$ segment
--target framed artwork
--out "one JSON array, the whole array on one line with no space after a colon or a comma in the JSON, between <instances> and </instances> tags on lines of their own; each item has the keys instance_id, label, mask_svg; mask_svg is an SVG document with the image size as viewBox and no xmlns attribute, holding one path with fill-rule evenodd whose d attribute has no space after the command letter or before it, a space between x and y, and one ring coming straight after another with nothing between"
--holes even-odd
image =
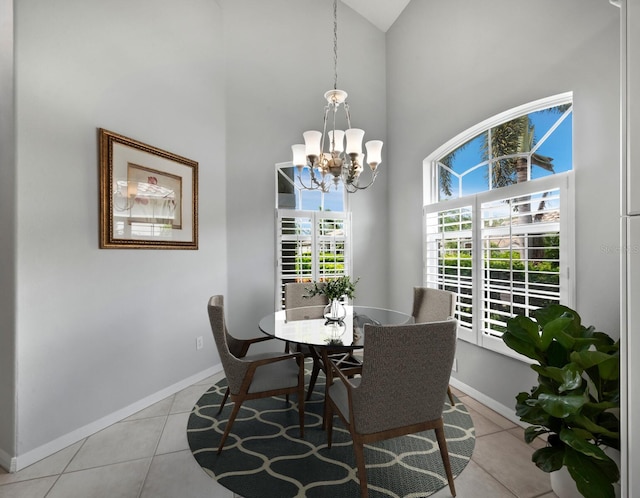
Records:
<instances>
[{"instance_id":1,"label":"framed artwork","mask_svg":"<svg viewBox=\"0 0 640 498\"><path fill-rule=\"evenodd\" d=\"M104 129L99 129L100 235L100 248L198 249L198 163L194 161L146 144L131 139Z\"/></svg>"}]
</instances>

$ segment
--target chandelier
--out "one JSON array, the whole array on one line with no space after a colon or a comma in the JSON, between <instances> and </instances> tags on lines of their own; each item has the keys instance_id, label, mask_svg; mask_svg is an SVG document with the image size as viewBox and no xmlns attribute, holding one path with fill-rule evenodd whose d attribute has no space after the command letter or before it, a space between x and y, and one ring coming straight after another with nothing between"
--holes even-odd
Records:
<instances>
[{"instance_id":1,"label":"chandelier","mask_svg":"<svg viewBox=\"0 0 640 498\"><path fill-rule=\"evenodd\" d=\"M366 160L361 148L365 131L351 126L350 114L346 91L337 89L337 0L334 0L333 7L334 33L334 88L326 92L324 96L327 102L324 111L323 131L307 131L303 133L305 144L292 145L293 165L297 168L299 183L304 190L320 190L328 193L332 181L336 190L341 180L347 192L351 193L368 188L374 183L381 160L382 140L372 140L365 143L367 155ZM342 106L346 121L346 130L336 129L337 113ZM371 174L369 180L361 184L361 175L365 161L370 166ZM309 183L305 184L301 174L306 167L309 172Z\"/></svg>"}]
</instances>

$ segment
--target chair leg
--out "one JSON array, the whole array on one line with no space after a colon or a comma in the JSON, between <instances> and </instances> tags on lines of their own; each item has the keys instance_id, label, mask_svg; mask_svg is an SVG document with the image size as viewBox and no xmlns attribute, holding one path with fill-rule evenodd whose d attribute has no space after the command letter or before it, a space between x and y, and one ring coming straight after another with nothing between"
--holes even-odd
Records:
<instances>
[{"instance_id":1,"label":"chair leg","mask_svg":"<svg viewBox=\"0 0 640 498\"><path fill-rule=\"evenodd\" d=\"M362 498L368 498L368 494L367 481L366 471L364 459L364 444L360 441L356 441L354 436L353 445L356 459L357 469L359 479L360 483L361 495Z\"/></svg>"},{"instance_id":2,"label":"chair leg","mask_svg":"<svg viewBox=\"0 0 640 498\"><path fill-rule=\"evenodd\" d=\"M453 497L457 496L456 495L455 487L450 462L444 431L444 427L441 426L435 429L436 438L438 443L442 459L445 469L450 490Z\"/></svg>"},{"instance_id":3,"label":"chair leg","mask_svg":"<svg viewBox=\"0 0 640 498\"><path fill-rule=\"evenodd\" d=\"M228 398L230 393L230 391L229 387L227 387L218 411L216 415L216 416L220 414L223 409Z\"/></svg>"},{"instance_id":4,"label":"chair leg","mask_svg":"<svg viewBox=\"0 0 640 498\"><path fill-rule=\"evenodd\" d=\"M450 401L450 403L452 407L455 406L455 402L454 399L450 386L448 386L447 390L447 394Z\"/></svg>"},{"instance_id":5,"label":"chair leg","mask_svg":"<svg viewBox=\"0 0 640 498\"><path fill-rule=\"evenodd\" d=\"M233 424L238 413L243 400L235 399L234 407L227 422L224 432L217 451L217 454L220 454Z\"/></svg>"},{"instance_id":6,"label":"chair leg","mask_svg":"<svg viewBox=\"0 0 640 498\"><path fill-rule=\"evenodd\" d=\"M298 392L298 407L299 417L300 437L304 439L304 422L305 410L304 405L305 401L304 398L304 384L302 384Z\"/></svg>"},{"instance_id":7,"label":"chair leg","mask_svg":"<svg viewBox=\"0 0 640 498\"><path fill-rule=\"evenodd\" d=\"M311 375L308 389L306 399L308 401L312 394L320 369L319 360L313 358L313 366Z\"/></svg>"},{"instance_id":8,"label":"chair leg","mask_svg":"<svg viewBox=\"0 0 640 498\"><path fill-rule=\"evenodd\" d=\"M333 418L333 414L332 409L329 402L325 398L324 419L326 421L327 443L328 449L331 449L332 445L332 440Z\"/></svg>"}]
</instances>

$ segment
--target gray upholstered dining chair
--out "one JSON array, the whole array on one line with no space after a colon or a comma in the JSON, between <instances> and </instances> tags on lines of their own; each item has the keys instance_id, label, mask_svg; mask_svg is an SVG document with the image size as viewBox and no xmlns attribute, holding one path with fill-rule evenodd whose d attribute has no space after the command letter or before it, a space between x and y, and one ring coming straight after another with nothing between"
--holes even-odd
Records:
<instances>
[{"instance_id":1,"label":"gray upholstered dining chair","mask_svg":"<svg viewBox=\"0 0 640 498\"><path fill-rule=\"evenodd\" d=\"M368 497L367 480L364 458L364 444L427 430L434 429L452 496L456 495L452 472L444 433L443 408L456 346L456 319L447 321L402 325L365 325L366 345L361 377L349 379L331 362L330 376L334 381L328 391L325 407L325 415L329 449L332 442L333 416L337 414L347 427L352 436L362 497Z\"/></svg>"},{"instance_id":2,"label":"gray upholstered dining chair","mask_svg":"<svg viewBox=\"0 0 640 498\"><path fill-rule=\"evenodd\" d=\"M412 315L417 323L422 323L436 321L443 321L454 316L456 303L456 294L446 290L423 287L413 287L414 294Z\"/></svg>"},{"instance_id":3,"label":"gray upholstered dining chair","mask_svg":"<svg viewBox=\"0 0 640 498\"><path fill-rule=\"evenodd\" d=\"M313 287L313 282L291 282L284 285L284 294L285 316L287 321L291 321L307 319L316 319L323 318L324 307L330 302L324 294L320 294L313 296L308 296L308 289ZM300 352L306 357L313 359L313 365L306 399L309 400L313 391L318 375L322 367L319 356L307 346L296 344L295 351ZM288 340L285 345L285 352L290 352L292 349ZM324 285L323 283L318 283L318 287Z\"/></svg>"},{"instance_id":4,"label":"gray upholstered dining chair","mask_svg":"<svg viewBox=\"0 0 640 498\"><path fill-rule=\"evenodd\" d=\"M456 302L456 295L452 292L446 290L424 287L413 287L414 293L412 315L414 318L415 323L424 323L438 321L443 321L454 317ZM450 386L446 391L452 407L456 404Z\"/></svg>"},{"instance_id":5,"label":"gray upholstered dining chair","mask_svg":"<svg viewBox=\"0 0 640 498\"><path fill-rule=\"evenodd\" d=\"M314 319L323 317L323 306L330 304L327 298L324 294L320 294L313 296L308 296L308 290L314 287L312 282L292 282L284 284L284 300L286 319L291 320ZM318 287L324 286L324 283L317 283ZM303 310L298 310L295 308L308 308ZM312 309L307 309L310 307L316 307Z\"/></svg>"},{"instance_id":6,"label":"gray upholstered dining chair","mask_svg":"<svg viewBox=\"0 0 640 498\"><path fill-rule=\"evenodd\" d=\"M229 396L234 404L218 448L218 454L222 449L242 404L246 400L275 396L285 394L288 398L289 394L297 393L300 430L300 436L304 438L304 362L302 353L290 353L270 352L247 355L250 345L270 338L269 337L243 340L235 338L228 333L224 313L224 300L222 295L213 295L208 302L208 313L214 338L228 384L226 391L217 413L220 414Z\"/></svg>"}]
</instances>

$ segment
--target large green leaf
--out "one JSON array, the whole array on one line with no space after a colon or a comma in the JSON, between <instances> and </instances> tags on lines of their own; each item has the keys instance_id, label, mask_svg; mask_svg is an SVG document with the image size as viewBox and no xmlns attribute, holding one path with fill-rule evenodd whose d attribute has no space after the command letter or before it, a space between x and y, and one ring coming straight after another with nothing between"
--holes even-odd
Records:
<instances>
[{"instance_id":1,"label":"large green leaf","mask_svg":"<svg viewBox=\"0 0 640 498\"><path fill-rule=\"evenodd\" d=\"M570 351L574 349L576 344L577 339L571 335L561 330L557 330L555 336L555 340L563 346L566 350Z\"/></svg>"},{"instance_id":2,"label":"large green leaf","mask_svg":"<svg viewBox=\"0 0 640 498\"><path fill-rule=\"evenodd\" d=\"M603 332L594 332L592 335L594 339L598 339L594 344L597 350L611 354L619 351L619 347L620 345L619 340L615 341L607 334Z\"/></svg>"},{"instance_id":3,"label":"large green leaf","mask_svg":"<svg viewBox=\"0 0 640 498\"><path fill-rule=\"evenodd\" d=\"M591 350L587 351L577 351L571 353L571 360L585 369L595 366L605 361L610 360L614 357L610 354L603 352L595 350Z\"/></svg>"},{"instance_id":4,"label":"large green leaf","mask_svg":"<svg viewBox=\"0 0 640 498\"><path fill-rule=\"evenodd\" d=\"M561 334L568 335L564 332L572 322L574 318L573 316L565 313L559 317L547 323L542 329L542 334L540 344L540 350L546 351L553 339L557 339Z\"/></svg>"},{"instance_id":5,"label":"large green leaf","mask_svg":"<svg viewBox=\"0 0 640 498\"><path fill-rule=\"evenodd\" d=\"M531 368L535 371L541 376L549 378L553 380L558 383L562 383L563 381L562 373L562 369L557 367L548 367L537 365L531 365Z\"/></svg>"},{"instance_id":6,"label":"large green leaf","mask_svg":"<svg viewBox=\"0 0 640 498\"><path fill-rule=\"evenodd\" d=\"M558 384L560 384L557 389L560 393L577 389L583 384L582 369L574 363L569 363L562 368L554 367L544 367L537 365L531 365L531 368L536 371L539 375L553 379Z\"/></svg>"},{"instance_id":7,"label":"large green leaf","mask_svg":"<svg viewBox=\"0 0 640 498\"><path fill-rule=\"evenodd\" d=\"M620 371L619 356L614 356L609 359L604 361L598 365L599 372L602 379L607 380L618 380L620 377Z\"/></svg>"},{"instance_id":8,"label":"large green leaf","mask_svg":"<svg viewBox=\"0 0 640 498\"><path fill-rule=\"evenodd\" d=\"M536 438L549 432L547 428L537 425L531 425L526 428L524 432L524 439L527 444L529 444L535 440Z\"/></svg>"},{"instance_id":9,"label":"large green leaf","mask_svg":"<svg viewBox=\"0 0 640 498\"><path fill-rule=\"evenodd\" d=\"M521 315L510 318L507 322L507 331L522 340L538 346L540 340L540 336L538 324L529 318Z\"/></svg>"},{"instance_id":10,"label":"large green leaf","mask_svg":"<svg viewBox=\"0 0 640 498\"><path fill-rule=\"evenodd\" d=\"M619 450L620 423L619 419L614 413L608 412L602 412L597 417L597 425L606 429L615 435L613 437L616 441L616 443L605 443L609 446L617 447Z\"/></svg>"},{"instance_id":11,"label":"large green leaf","mask_svg":"<svg viewBox=\"0 0 640 498\"><path fill-rule=\"evenodd\" d=\"M576 351L584 351L588 350L598 342L595 338L589 338L579 337L573 339L573 345L572 349Z\"/></svg>"},{"instance_id":12,"label":"large green leaf","mask_svg":"<svg viewBox=\"0 0 640 498\"><path fill-rule=\"evenodd\" d=\"M575 426L583 428L588 431L594 434L600 434L605 435L612 438L619 439L619 432L611 430L598 424L590 418L578 413L572 414L570 422Z\"/></svg>"},{"instance_id":13,"label":"large green leaf","mask_svg":"<svg viewBox=\"0 0 640 498\"><path fill-rule=\"evenodd\" d=\"M586 401L585 397L581 394L558 395L552 394L543 394L545 393L539 395L538 400L539 405L548 413L555 417L561 418L565 418L573 414L577 413Z\"/></svg>"},{"instance_id":14,"label":"large green leaf","mask_svg":"<svg viewBox=\"0 0 640 498\"><path fill-rule=\"evenodd\" d=\"M619 478L619 474L615 465L611 460L611 463L593 459L569 447L565 449L564 462L572 477L576 483L578 490L585 498L615 498L615 493L611 483L616 482Z\"/></svg>"},{"instance_id":15,"label":"large green leaf","mask_svg":"<svg viewBox=\"0 0 640 498\"><path fill-rule=\"evenodd\" d=\"M587 456L600 460L606 460L609 458L602 449L601 449L592 442L588 440L592 435L590 432L578 429L563 428L560 432L559 437L563 442L577 451Z\"/></svg>"},{"instance_id":16,"label":"large green leaf","mask_svg":"<svg viewBox=\"0 0 640 498\"><path fill-rule=\"evenodd\" d=\"M546 362L543 364L556 367L561 368L569 362L569 356L570 352L568 348L565 347L557 341L553 341L549 347L546 352Z\"/></svg>"},{"instance_id":17,"label":"large green leaf","mask_svg":"<svg viewBox=\"0 0 640 498\"><path fill-rule=\"evenodd\" d=\"M597 365L598 369L599 377L604 380L619 380L619 356L606 353L605 352L589 350L587 351L572 352L570 356L572 362L576 363L586 370Z\"/></svg>"},{"instance_id":18,"label":"large green leaf","mask_svg":"<svg viewBox=\"0 0 640 498\"><path fill-rule=\"evenodd\" d=\"M543 361L541 357L537 352L534 344L530 343L528 339L524 340L511 333L507 332L503 334L502 338L504 342L508 347L516 352L534 360L541 362Z\"/></svg>"},{"instance_id":19,"label":"large green leaf","mask_svg":"<svg viewBox=\"0 0 640 498\"><path fill-rule=\"evenodd\" d=\"M558 388L559 392L564 392L571 391L577 389L581 387L583 383L582 370L579 366L574 363L570 363L564 366L561 370L562 374L562 385Z\"/></svg>"},{"instance_id":20,"label":"large green leaf","mask_svg":"<svg viewBox=\"0 0 640 498\"><path fill-rule=\"evenodd\" d=\"M603 412L606 410L618 408L620 404L618 400L614 400L608 401L604 401L596 403L590 402L585 404L585 415L592 416L599 413Z\"/></svg>"},{"instance_id":21,"label":"large green leaf","mask_svg":"<svg viewBox=\"0 0 640 498\"><path fill-rule=\"evenodd\" d=\"M579 315L574 311L567 307L563 305L556 304L552 304L545 307L538 309L533 312L533 316L542 328L550 322L556 319L566 313L572 314L579 323L580 319Z\"/></svg>"},{"instance_id":22,"label":"large green leaf","mask_svg":"<svg viewBox=\"0 0 640 498\"><path fill-rule=\"evenodd\" d=\"M546 412L538 405L538 401L529 397L527 393L519 393L526 395L526 399L521 401L519 400L516 406L516 415L523 421L530 424L548 426L549 424L549 419L550 415Z\"/></svg>"},{"instance_id":23,"label":"large green leaf","mask_svg":"<svg viewBox=\"0 0 640 498\"><path fill-rule=\"evenodd\" d=\"M547 446L536 450L532 455L531 459L535 464L539 468L543 471L549 473L558 470L562 467L564 460L564 454L565 452L564 447Z\"/></svg>"}]
</instances>

